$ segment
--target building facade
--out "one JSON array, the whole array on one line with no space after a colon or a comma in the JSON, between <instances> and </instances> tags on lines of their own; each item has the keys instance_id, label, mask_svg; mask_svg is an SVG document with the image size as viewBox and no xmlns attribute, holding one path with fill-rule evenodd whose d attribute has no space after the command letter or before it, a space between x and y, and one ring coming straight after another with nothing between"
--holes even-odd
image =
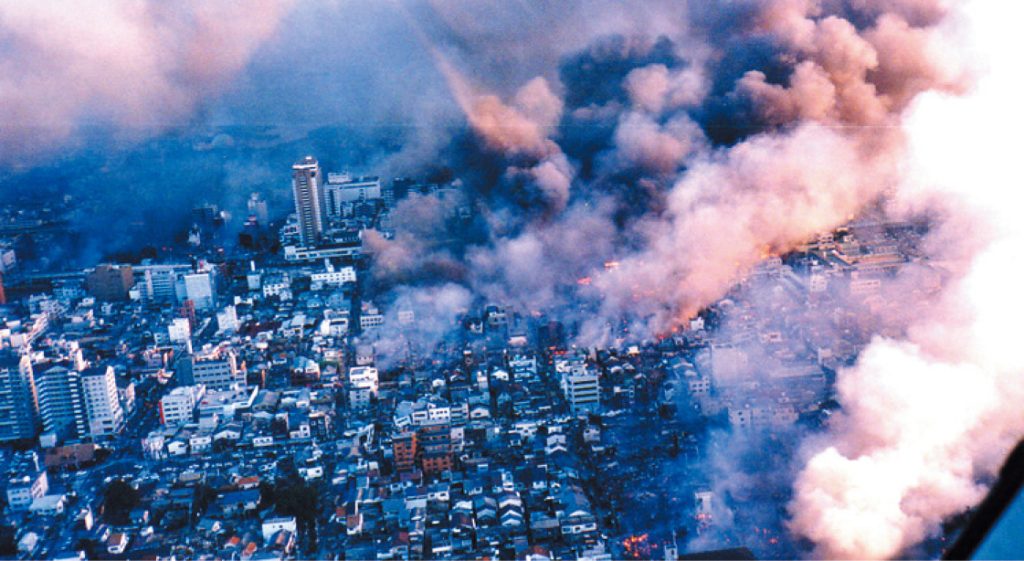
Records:
<instances>
[{"instance_id":1,"label":"building facade","mask_svg":"<svg viewBox=\"0 0 1024 561\"><path fill-rule=\"evenodd\" d=\"M307 156L293 165L292 184L296 212L299 224L299 232L301 241L304 246L312 246L319 242L324 230L323 224L324 216L321 208L322 202L320 169L317 160L311 156Z\"/></svg>"},{"instance_id":2,"label":"building facade","mask_svg":"<svg viewBox=\"0 0 1024 561\"><path fill-rule=\"evenodd\" d=\"M77 370L62 364L55 364L41 371L36 378L40 414L43 430L54 435L60 440L79 438L88 434L87 416L82 394L81 373Z\"/></svg>"},{"instance_id":3,"label":"building facade","mask_svg":"<svg viewBox=\"0 0 1024 561\"><path fill-rule=\"evenodd\" d=\"M38 428L38 402L32 366L29 356L5 350L0 355L0 442L34 438Z\"/></svg>"},{"instance_id":4,"label":"building facade","mask_svg":"<svg viewBox=\"0 0 1024 561\"><path fill-rule=\"evenodd\" d=\"M93 437L102 437L119 433L124 428L125 416L119 398L114 368L109 365L87 369L81 373L82 397L88 422L88 434Z\"/></svg>"}]
</instances>

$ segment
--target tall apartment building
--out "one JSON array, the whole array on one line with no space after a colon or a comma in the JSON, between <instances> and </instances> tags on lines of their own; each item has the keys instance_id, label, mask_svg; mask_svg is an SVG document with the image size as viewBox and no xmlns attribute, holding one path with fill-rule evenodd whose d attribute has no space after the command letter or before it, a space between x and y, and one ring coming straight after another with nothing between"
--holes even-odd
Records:
<instances>
[{"instance_id":1,"label":"tall apartment building","mask_svg":"<svg viewBox=\"0 0 1024 561\"><path fill-rule=\"evenodd\" d=\"M307 156L293 165L292 184L295 207L299 225L299 232L301 241L304 246L312 246L321 240L324 229L324 215L322 209L323 202L321 190L321 173L317 160L311 156Z\"/></svg>"},{"instance_id":2,"label":"tall apartment building","mask_svg":"<svg viewBox=\"0 0 1024 561\"><path fill-rule=\"evenodd\" d=\"M38 403L33 371L31 361L27 355L16 353L10 350L5 350L0 353L0 442L32 438L36 436L38 427Z\"/></svg>"},{"instance_id":3,"label":"tall apartment building","mask_svg":"<svg viewBox=\"0 0 1024 561\"><path fill-rule=\"evenodd\" d=\"M124 428L125 420L124 412L120 403L114 369L110 365L85 369L81 374L82 395L88 426L88 434L93 437L107 436L119 433Z\"/></svg>"},{"instance_id":4,"label":"tall apartment building","mask_svg":"<svg viewBox=\"0 0 1024 561\"><path fill-rule=\"evenodd\" d=\"M72 439L88 435L87 416L82 394L81 373L69 365L58 363L42 369L36 377L40 416L44 432L55 434L58 439Z\"/></svg>"},{"instance_id":5,"label":"tall apartment building","mask_svg":"<svg viewBox=\"0 0 1024 561\"><path fill-rule=\"evenodd\" d=\"M393 435L392 441L395 469L399 471L407 471L412 469L416 466L417 450L417 436L416 432L407 430Z\"/></svg>"}]
</instances>

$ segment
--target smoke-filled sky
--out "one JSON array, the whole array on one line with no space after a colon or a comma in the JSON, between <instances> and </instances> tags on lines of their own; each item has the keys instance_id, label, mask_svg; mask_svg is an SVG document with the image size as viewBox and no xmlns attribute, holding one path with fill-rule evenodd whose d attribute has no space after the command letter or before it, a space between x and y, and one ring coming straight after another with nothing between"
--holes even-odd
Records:
<instances>
[{"instance_id":1,"label":"smoke-filled sky","mask_svg":"<svg viewBox=\"0 0 1024 561\"><path fill-rule=\"evenodd\" d=\"M282 213L288 208L288 164L311 151L329 166L383 174L421 174L447 167L464 182L475 214L463 242L452 248L442 201L415 201L395 209L395 239L368 234L367 243L380 258L374 279L405 303L444 301L423 311L444 314L476 297L545 312L577 313L581 344L610 344L623 320L639 338L671 331L726 293L739 277L768 253L779 254L882 203L893 217L932 217L926 258L947 268L952 281L938 301L923 303L905 338L872 341L856 365L839 373L838 392L845 411L824 435L807 442L790 512L792 533L812 540L823 557L897 556L981 497L983 480L1024 430L1017 410L1024 366L1012 352L1015 320L1023 311L1015 262L1024 252L1015 144L1004 135L1021 130L1012 55L1016 3L903 0L578 1L558 2L286 0L182 2L114 1L98 3L12 2L0 3L0 181L7 196L41 184L89 202L72 219L100 249L129 230L139 243L163 243L192 205L207 201L237 211L250 190L263 190Z\"/></svg>"}]
</instances>

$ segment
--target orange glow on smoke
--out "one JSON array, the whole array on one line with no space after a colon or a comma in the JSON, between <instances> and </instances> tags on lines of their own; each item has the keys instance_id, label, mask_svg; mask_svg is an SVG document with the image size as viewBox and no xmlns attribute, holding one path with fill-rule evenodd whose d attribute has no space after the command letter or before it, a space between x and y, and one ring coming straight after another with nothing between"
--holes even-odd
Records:
<instances>
[{"instance_id":1,"label":"orange glow on smoke","mask_svg":"<svg viewBox=\"0 0 1024 561\"><path fill-rule=\"evenodd\" d=\"M651 546L648 541L649 534L645 533L640 535L628 536L623 542L626 556L633 559L650 558Z\"/></svg>"}]
</instances>

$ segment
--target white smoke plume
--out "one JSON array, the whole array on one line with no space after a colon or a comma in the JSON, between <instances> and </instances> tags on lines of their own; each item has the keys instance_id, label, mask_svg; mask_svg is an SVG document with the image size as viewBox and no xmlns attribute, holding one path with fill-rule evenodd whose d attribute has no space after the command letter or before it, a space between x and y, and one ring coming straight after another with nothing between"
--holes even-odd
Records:
<instances>
[{"instance_id":1,"label":"white smoke plume","mask_svg":"<svg viewBox=\"0 0 1024 561\"><path fill-rule=\"evenodd\" d=\"M654 64L631 71L625 78L624 85L632 104L638 108L654 113L660 113L667 109L675 109L697 105L705 97L708 87L707 80L699 68L692 67L679 70L670 70L663 64Z\"/></svg>"},{"instance_id":2,"label":"white smoke plume","mask_svg":"<svg viewBox=\"0 0 1024 561\"><path fill-rule=\"evenodd\" d=\"M731 148L701 155L690 167L668 196L667 213L641 226L648 240L645 250L622 260L620 267L604 273L594 282L606 296L605 306L610 316L628 310L651 317L649 324L657 329L668 329L692 317L701 308L723 296L741 272L764 258L767 252L784 252L817 231L827 230L849 219L892 182L891 161L873 154L866 156L850 138L829 128L809 123L786 135L760 135Z\"/></svg>"},{"instance_id":3,"label":"white smoke plume","mask_svg":"<svg viewBox=\"0 0 1024 561\"><path fill-rule=\"evenodd\" d=\"M670 330L725 293L737 277L769 253L784 253L816 232L837 227L896 186L903 145L899 116L909 101L924 90L957 91L964 75L954 57L940 58L943 43L936 26L912 27L900 16L900 4L878 16L874 25L861 30L839 15L828 15L817 2L787 1L746 3L753 10L750 33L769 33L784 49L783 59L792 61L792 74L787 84L770 83L762 71L749 71L737 80L731 97L751 102L758 118L783 129L758 134L732 147L708 150L692 137L672 133L673 121L657 127L656 122L631 115L624 117L630 126L616 133L620 158L644 161L646 168L663 172L685 164L685 168L667 196L665 214L643 219L637 229L647 241L645 250L622 259L621 267L600 275L595 284L603 290L608 315L628 310L650 316L654 331ZM626 81L633 101L647 107L659 106L638 94L641 80L635 70ZM688 155L690 145L697 154Z\"/></svg>"},{"instance_id":4,"label":"white smoke plume","mask_svg":"<svg viewBox=\"0 0 1024 561\"><path fill-rule=\"evenodd\" d=\"M489 148L509 157L525 156L531 160L530 167L510 166L507 171L510 177L520 176L528 179L539 188L553 212L559 212L565 208L570 198L570 190L575 171L557 143L550 138L555 132L563 110L563 100L554 93L546 79L539 77L532 79L516 91L510 103L503 102L497 95L480 92L441 52L434 50L438 67L448 83L453 96L465 115L469 125Z\"/></svg>"},{"instance_id":5,"label":"white smoke plume","mask_svg":"<svg viewBox=\"0 0 1024 561\"><path fill-rule=\"evenodd\" d=\"M1018 407L1024 397L1024 358L1019 351L1015 326L1024 312L1024 300L1019 285L1019 259L1024 252L1022 181L1012 140L998 130L1020 131L1024 117L1014 93L1022 86L1016 68L1018 5L973 2L964 8L970 41L988 67L972 92L963 99L929 93L914 105L906 122L912 161L899 201L912 206L927 204L943 207L948 219L933 239L932 258L944 262L958 277L939 301L918 310L919 320L910 327L907 341L878 338L865 351L855 366L839 373L838 393L844 409L827 435L809 446L810 458L795 485L796 496L790 507L793 531L818 543L817 555L829 558L891 558L938 531L941 521L976 504L985 492L981 483L992 477L1006 454L1024 434L1024 417ZM901 58L898 64L918 64Z\"/></svg>"},{"instance_id":6,"label":"white smoke plume","mask_svg":"<svg viewBox=\"0 0 1024 561\"><path fill-rule=\"evenodd\" d=\"M9 163L56 148L84 124L108 124L137 131L156 131L181 124L203 96L226 84L245 65L256 48L274 32L292 0L260 0L253 2L174 2L113 0L101 2L4 2L0 7L0 124L0 163Z\"/></svg>"}]
</instances>

